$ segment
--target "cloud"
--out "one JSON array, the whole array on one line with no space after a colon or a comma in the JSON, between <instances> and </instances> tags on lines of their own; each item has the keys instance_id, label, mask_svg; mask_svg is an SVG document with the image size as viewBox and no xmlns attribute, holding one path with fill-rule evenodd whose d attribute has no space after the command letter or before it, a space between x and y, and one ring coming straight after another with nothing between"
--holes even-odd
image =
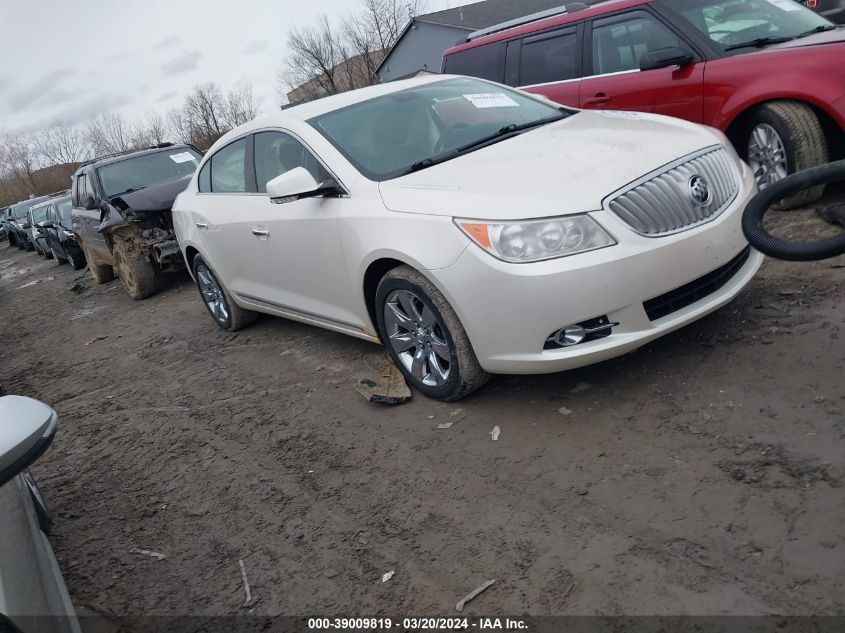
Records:
<instances>
[{"instance_id":1,"label":"cloud","mask_svg":"<svg viewBox=\"0 0 845 633\"><path fill-rule=\"evenodd\" d=\"M160 41L153 45L153 48L160 49L169 47L174 45L179 42L179 37L175 35L164 39Z\"/></svg>"},{"instance_id":2,"label":"cloud","mask_svg":"<svg viewBox=\"0 0 845 633\"><path fill-rule=\"evenodd\" d=\"M120 108L130 103L131 99L127 96L105 92L101 92L92 95L83 100L77 105L62 110L61 118L72 123L79 123L87 121L97 115L116 111Z\"/></svg>"},{"instance_id":3,"label":"cloud","mask_svg":"<svg viewBox=\"0 0 845 633\"><path fill-rule=\"evenodd\" d=\"M169 101L178 96L179 95L175 92L169 92L162 94L157 100L157 102L161 103Z\"/></svg>"},{"instance_id":4,"label":"cloud","mask_svg":"<svg viewBox=\"0 0 845 633\"><path fill-rule=\"evenodd\" d=\"M162 72L166 75L172 75L191 71L195 69L203 55L200 51L192 51L175 58L161 66Z\"/></svg>"},{"instance_id":5,"label":"cloud","mask_svg":"<svg viewBox=\"0 0 845 633\"><path fill-rule=\"evenodd\" d=\"M269 47L269 42L266 40L260 40L262 41L253 42L244 47L242 52L245 54L255 54L261 52L265 50Z\"/></svg>"},{"instance_id":6,"label":"cloud","mask_svg":"<svg viewBox=\"0 0 845 633\"><path fill-rule=\"evenodd\" d=\"M77 72L74 68L64 68L50 72L26 88L10 95L7 100L12 112L17 113L27 109L46 98L52 93L56 92L65 78Z\"/></svg>"},{"instance_id":7,"label":"cloud","mask_svg":"<svg viewBox=\"0 0 845 633\"><path fill-rule=\"evenodd\" d=\"M132 50L126 50L116 54L108 59L108 63L113 63L124 60L137 55L138 51Z\"/></svg>"}]
</instances>

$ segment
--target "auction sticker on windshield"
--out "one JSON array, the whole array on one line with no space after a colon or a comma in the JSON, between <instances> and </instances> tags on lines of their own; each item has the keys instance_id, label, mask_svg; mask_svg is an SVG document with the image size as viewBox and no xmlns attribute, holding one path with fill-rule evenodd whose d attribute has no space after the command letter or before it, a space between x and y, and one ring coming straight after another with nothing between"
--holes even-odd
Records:
<instances>
[{"instance_id":1,"label":"auction sticker on windshield","mask_svg":"<svg viewBox=\"0 0 845 633\"><path fill-rule=\"evenodd\" d=\"M481 109L509 107L519 107L519 104L508 96L502 93L489 93L487 94L475 94L463 95L463 97L477 108Z\"/></svg>"},{"instance_id":2,"label":"auction sticker on windshield","mask_svg":"<svg viewBox=\"0 0 845 633\"><path fill-rule=\"evenodd\" d=\"M171 155L170 157L175 163L179 164L192 161L196 162L196 159L191 153L187 152L182 152L182 153Z\"/></svg>"},{"instance_id":3,"label":"auction sticker on windshield","mask_svg":"<svg viewBox=\"0 0 845 633\"><path fill-rule=\"evenodd\" d=\"M793 0L768 0L771 4L785 11L800 11L801 9L800 5Z\"/></svg>"}]
</instances>

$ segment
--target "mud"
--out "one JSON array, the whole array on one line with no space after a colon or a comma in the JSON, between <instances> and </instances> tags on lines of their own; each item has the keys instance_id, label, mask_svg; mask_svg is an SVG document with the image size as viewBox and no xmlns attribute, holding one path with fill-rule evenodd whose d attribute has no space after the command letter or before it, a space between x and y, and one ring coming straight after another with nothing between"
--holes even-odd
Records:
<instances>
[{"instance_id":1,"label":"mud","mask_svg":"<svg viewBox=\"0 0 845 633\"><path fill-rule=\"evenodd\" d=\"M130 299L118 281L99 286L69 268L1 245L0 252L0 380L8 390L49 402L60 414L60 432L52 448L33 468L56 517L52 540L77 607L109 616L132 614L449 614L468 592L494 577L497 582L465 607L470 614L845 614L845 345L845 259L803 265L769 261L739 299L713 315L628 356L581 370L541 377L498 377L474 396L452 405L416 397L406 405L389 408L367 403L355 389L372 344L280 319L266 318L238 335L214 327L188 277L176 276L162 293L140 303ZM786 219L786 231L806 233L814 217ZM240 560L251 584L252 602L245 608ZM498 425L502 436L494 443L489 433Z\"/></svg>"}]
</instances>

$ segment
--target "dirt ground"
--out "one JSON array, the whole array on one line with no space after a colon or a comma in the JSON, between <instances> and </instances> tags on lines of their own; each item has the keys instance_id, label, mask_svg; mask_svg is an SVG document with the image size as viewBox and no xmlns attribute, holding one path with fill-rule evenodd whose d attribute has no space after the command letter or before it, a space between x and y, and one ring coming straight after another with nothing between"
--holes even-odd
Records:
<instances>
[{"instance_id":1,"label":"dirt ground","mask_svg":"<svg viewBox=\"0 0 845 633\"><path fill-rule=\"evenodd\" d=\"M355 378L377 346L282 319L266 318L240 334L223 333L212 323L187 276L177 276L163 293L136 304L117 281L97 287L80 272L0 245L0 380L8 391L48 401L60 413L60 435L33 470L56 516L52 539L74 601L80 608L113 617L130 614L449 615L464 594L491 578L498 582L467 607L468 614L845 614L845 344L845 257L811 265L768 261L748 289L728 307L631 355L582 370L542 377L499 377L464 402L445 405L417 395L406 405L390 409L368 403L354 390ZM805 231L810 215L781 216L786 233ZM245 607L239 559L244 562L254 601ZM490 441L495 425L502 427L499 442Z\"/></svg>"}]
</instances>

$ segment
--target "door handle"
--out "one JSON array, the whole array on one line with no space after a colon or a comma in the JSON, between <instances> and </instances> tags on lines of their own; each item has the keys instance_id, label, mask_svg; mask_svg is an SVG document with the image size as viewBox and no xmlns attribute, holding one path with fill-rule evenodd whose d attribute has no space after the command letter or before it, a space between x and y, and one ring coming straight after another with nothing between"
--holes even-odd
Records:
<instances>
[{"instance_id":1,"label":"door handle","mask_svg":"<svg viewBox=\"0 0 845 633\"><path fill-rule=\"evenodd\" d=\"M591 105L601 105L609 102L612 98L604 93L598 93L592 98L586 100L584 104Z\"/></svg>"},{"instance_id":2,"label":"door handle","mask_svg":"<svg viewBox=\"0 0 845 633\"><path fill-rule=\"evenodd\" d=\"M197 228L201 229L202 230L208 230L209 226L207 222L196 222L195 224Z\"/></svg>"},{"instance_id":3,"label":"door handle","mask_svg":"<svg viewBox=\"0 0 845 633\"><path fill-rule=\"evenodd\" d=\"M257 228L251 230L252 234L256 236L263 237L269 237L270 234L268 230L262 229L257 229Z\"/></svg>"}]
</instances>

